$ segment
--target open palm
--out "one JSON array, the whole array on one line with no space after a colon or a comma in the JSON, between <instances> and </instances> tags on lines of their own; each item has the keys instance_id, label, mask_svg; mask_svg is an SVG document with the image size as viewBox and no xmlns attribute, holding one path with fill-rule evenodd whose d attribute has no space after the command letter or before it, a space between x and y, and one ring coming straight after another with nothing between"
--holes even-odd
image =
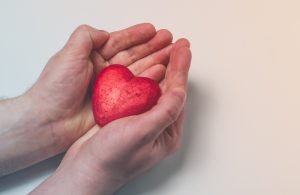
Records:
<instances>
[{"instance_id":1,"label":"open palm","mask_svg":"<svg viewBox=\"0 0 300 195\"><path fill-rule=\"evenodd\" d=\"M138 115L126 117L113 121L106 125L101 129L97 124L74 143L67 152L62 162L55 173L37 188L33 194L40 194L46 192L49 194L112 194L131 179L139 175L175 151L179 147L182 134L183 113L186 96L186 90L188 75L191 59L191 53L189 47L189 42L185 39L179 39L173 46L170 56L170 60L164 78L160 84L162 89L162 95L157 103L153 108L146 112ZM153 68L145 69L145 73L150 71ZM153 71L158 75L163 71Z\"/></svg>"},{"instance_id":2,"label":"open palm","mask_svg":"<svg viewBox=\"0 0 300 195\"><path fill-rule=\"evenodd\" d=\"M92 127L95 123L92 115L91 102L90 96L94 78L101 69L110 64L122 64L128 67L136 76L146 76L158 81L162 80L165 74L166 69L164 65L168 63L172 46L172 36L170 32L166 30L162 30L156 31L154 27L150 24L139 24L123 30L110 33L110 34L85 25L81 26L74 31L64 48L50 59L37 82L27 93L34 101L36 108L41 115L44 115L47 123L51 124L53 135L62 137L61 146L62 151L66 150L71 144Z\"/></svg>"}]
</instances>

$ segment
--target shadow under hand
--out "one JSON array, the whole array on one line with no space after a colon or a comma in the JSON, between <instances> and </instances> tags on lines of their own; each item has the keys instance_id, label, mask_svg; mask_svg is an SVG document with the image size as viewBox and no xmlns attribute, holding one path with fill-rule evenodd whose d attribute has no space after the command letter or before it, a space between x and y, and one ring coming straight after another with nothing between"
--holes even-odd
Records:
<instances>
[{"instance_id":1,"label":"shadow under hand","mask_svg":"<svg viewBox=\"0 0 300 195\"><path fill-rule=\"evenodd\" d=\"M184 130L181 149L174 155L166 159L157 166L148 171L145 175L139 177L128 184L118 191L116 194L121 195L139 195L143 193L150 192L162 185L166 184L167 181L178 173L179 170L183 167L185 159L187 159L189 155L192 156L193 154L189 153L189 149L194 138L199 137L199 135L195 136L195 134L201 134L201 129L198 127L196 127L196 122L199 123L206 109L206 105L207 99L205 94L198 88L193 83L189 83L188 86L189 93L187 99L185 111L185 119Z\"/></svg>"},{"instance_id":2,"label":"shadow under hand","mask_svg":"<svg viewBox=\"0 0 300 195\"><path fill-rule=\"evenodd\" d=\"M34 180L47 176L51 173L57 168L61 161L63 156L63 154L61 154L51 158L32 166L17 172L6 176L0 177L0 194L5 192L16 187L23 186Z\"/></svg>"}]
</instances>

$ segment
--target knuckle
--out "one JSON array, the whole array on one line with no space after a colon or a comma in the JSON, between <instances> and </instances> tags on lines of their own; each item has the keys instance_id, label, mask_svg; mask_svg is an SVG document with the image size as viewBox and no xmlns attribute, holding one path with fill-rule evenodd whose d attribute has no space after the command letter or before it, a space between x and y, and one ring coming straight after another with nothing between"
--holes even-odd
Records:
<instances>
[{"instance_id":1,"label":"knuckle","mask_svg":"<svg viewBox=\"0 0 300 195\"><path fill-rule=\"evenodd\" d=\"M137 60L136 53L133 49L128 49L127 52L128 65L133 63Z\"/></svg>"},{"instance_id":2,"label":"knuckle","mask_svg":"<svg viewBox=\"0 0 300 195\"><path fill-rule=\"evenodd\" d=\"M118 54L117 53L117 58L124 59L123 65L127 66L133 64L137 59L135 51L131 50L133 49L128 49L127 51L123 51ZM130 67L131 71L132 69L132 67ZM135 72L132 72L134 73L135 73ZM133 70L134 71L136 70Z\"/></svg>"},{"instance_id":3,"label":"knuckle","mask_svg":"<svg viewBox=\"0 0 300 195\"><path fill-rule=\"evenodd\" d=\"M118 39L114 38L112 39L110 39L109 46L111 48L115 51L119 51L120 49L120 43L119 45L120 41Z\"/></svg>"},{"instance_id":4,"label":"knuckle","mask_svg":"<svg viewBox=\"0 0 300 195\"><path fill-rule=\"evenodd\" d=\"M186 97L186 93L184 89L178 88L177 89L173 89L172 94L176 99L178 102L178 104L183 104L185 101Z\"/></svg>"},{"instance_id":5,"label":"knuckle","mask_svg":"<svg viewBox=\"0 0 300 195\"><path fill-rule=\"evenodd\" d=\"M180 89L174 89L171 93L171 95L173 103L168 106L165 110L165 114L171 122L173 122L178 118L184 104L185 103L186 95L185 91Z\"/></svg>"},{"instance_id":6,"label":"knuckle","mask_svg":"<svg viewBox=\"0 0 300 195\"><path fill-rule=\"evenodd\" d=\"M166 108L165 110L165 114L167 118L170 122L173 122L178 118L180 111L179 109L181 108L177 105L175 106L171 106Z\"/></svg>"},{"instance_id":7,"label":"knuckle","mask_svg":"<svg viewBox=\"0 0 300 195\"><path fill-rule=\"evenodd\" d=\"M167 107L166 106L165 113L165 114L171 122L175 121L178 117L182 108L183 105L185 101L185 96L186 96L184 91L182 90L173 90L171 93L172 101L175 101Z\"/></svg>"},{"instance_id":8,"label":"knuckle","mask_svg":"<svg viewBox=\"0 0 300 195\"><path fill-rule=\"evenodd\" d=\"M145 48L146 47L148 51L153 52L157 50L157 43L156 43L153 41L149 41L149 42L145 44Z\"/></svg>"}]
</instances>

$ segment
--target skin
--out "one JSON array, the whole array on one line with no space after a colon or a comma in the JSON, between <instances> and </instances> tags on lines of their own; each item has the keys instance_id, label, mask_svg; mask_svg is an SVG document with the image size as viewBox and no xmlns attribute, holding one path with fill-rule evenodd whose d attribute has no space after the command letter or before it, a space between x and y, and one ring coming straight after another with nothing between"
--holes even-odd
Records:
<instances>
[{"instance_id":1,"label":"skin","mask_svg":"<svg viewBox=\"0 0 300 195\"><path fill-rule=\"evenodd\" d=\"M172 34L166 30L157 30L150 24L139 24L120 31L113 32L109 34L87 26L81 26L74 31L64 48L50 59L38 80L24 95L13 99L0 102L0 123L2 127L0 131L0 168L2 175L18 170L45 159L68 149L63 161L53 175L34 190L31 194L112 194L131 179L139 175L179 148L182 131L183 113L186 96L186 89L188 74L191 58L189 43L186 39L180 39L172 44ZM159 82L162 90L162 95L157 105L149 111L139 115L128 117L113 121L102 128L95 124L92 114L91 107L90 91L96 74L104 67L112 63L125 64L136 75L149 77ZM5 110L16 112L13 118L5 115ZM15 148L23 148L16 152Z\"/></svg>"}]
</instances>

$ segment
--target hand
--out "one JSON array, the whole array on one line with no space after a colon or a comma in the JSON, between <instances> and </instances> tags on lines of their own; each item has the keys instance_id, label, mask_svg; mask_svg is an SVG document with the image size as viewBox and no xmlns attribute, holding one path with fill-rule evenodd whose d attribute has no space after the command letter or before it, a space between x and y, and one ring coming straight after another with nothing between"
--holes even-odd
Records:
<instances>
[{"instance_id":1,"label":"hand","mask_svg":"<svg viewBox=\"0 0 300 195\"><path fill-rule=\"evenodd\" d=\"M179 146L182 132L183 114L184 105L186 97L186 89L188 73L191 57L188 40L180 39L174 46L164 80L160 83L162 90L162 95L157 105L149 111L139 115L124 118L111 122L101 129L96 125L82 137L74 143L67 153L57 171L47 180L31 193L42 194L111 194L131 179L142 173L176 150Z\"/></svg>"},{"instance_id":2,"label":"hand","mask_svg":"<svg viewBox=\"0 0 300 195\"><path fill-rule=\"evenodd\" d=\"M29 90L28 94L35 103L37 111L46 118L51 121L54 135L61 138L62 151L66 150L71 144L81 136L95 124L92 113L90 96L91 92L92 80L101 69L110 64L116 63L128 66L136 75L140 75L156 77L164 71L165 67L157 64L165 64L168 60L171 48L172 34L166 30L161 30L157 32L151 24L139 24L126 29L109 34L103 31L100 31L88 26L80 26L71 36L65 47L50 59L40 77L34 86Z\"/></svg>"},{"instance_id":3,"label":"hand","mask_svg":"<svg viewBox=\"0 0 300 195\"><path fill-rule=\"evenodd\" d=\"M81 26L75 30L63 48L49 60L38 80L25 94L16 98L3 101L0 102L0 175L7 174L26 167L62 152L66 150L71 144L91 128L95 123L92 114L90 95L93 79L98 72L104 67L112 63L117 63L126 65L137 75L147 76L158 79L163 77L165 70L165 66L168 62L172 45L172 36L170 32L166 30L162 30L156 31L154 27L150 24L139 24L126 29L110 33L104 32L85 25Z\"/></svg>"}]
</instances>

